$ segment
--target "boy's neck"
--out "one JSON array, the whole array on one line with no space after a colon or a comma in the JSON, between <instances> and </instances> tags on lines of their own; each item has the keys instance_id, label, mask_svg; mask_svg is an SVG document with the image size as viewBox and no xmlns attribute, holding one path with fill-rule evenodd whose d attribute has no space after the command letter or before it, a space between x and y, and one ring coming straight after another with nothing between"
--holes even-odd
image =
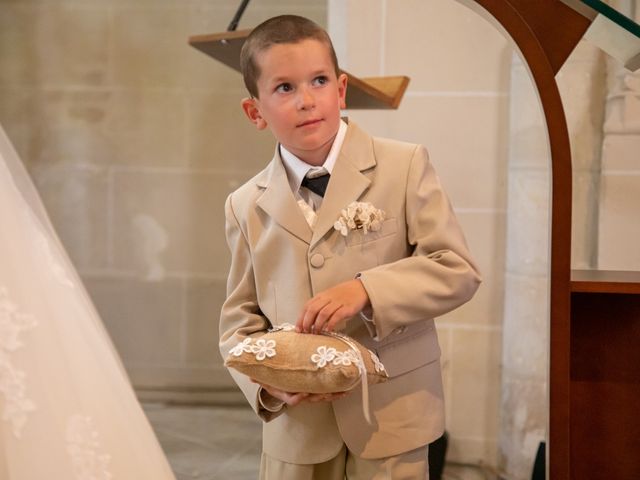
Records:
<instances>
[{"instance_id":1,"label":"boy's neck","mask_svg":"<svg viewBox=\"0 0 640 480\"><path fill-rule=\"evenodd\" d=\"M291 154L295 155L298 159L307 164L314 167L324 166L339 136L338 148L341 148L343 142L346 134L347 126L345 121L341 120L337 131L322 147L313 151L304 151L289 149L288 147L284 146Z\"/></svg>"},{"instance_id":2,"label":"boy's neck","mask_svg":"<svg viewBox=\"0 0 640 480\"><path fill-rule=\"evenodd\" d=\"M320 166L324 165L329 154L336 137L335 134L322 148L312 152L304 152L300 155L296 154L301 160L311 166Z\"/></svg>"}]
</instances>

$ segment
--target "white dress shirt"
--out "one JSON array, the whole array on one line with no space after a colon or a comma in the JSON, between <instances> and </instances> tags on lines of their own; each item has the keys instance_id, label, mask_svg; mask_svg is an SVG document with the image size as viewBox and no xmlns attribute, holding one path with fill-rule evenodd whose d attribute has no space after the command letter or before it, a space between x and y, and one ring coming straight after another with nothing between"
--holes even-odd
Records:
<instances>
[{"instance_id":1,"label":"white dress shirt","mask_svg":"<svg viewBox=\"0 0 640 480\"><path fill-rule=\"evenodd\" d=\"M310 173L314 176L319 176L325 173L331 174L343 143L347 129L347 124L342 120L340 120L339 128L331 148L322 166L313 166L306 163L290 152L281 143L279 146L280 155L282 159L287 175L290 186L295 198L309 225L313 228L317 217L316 213L319 209L322 203L322 197L306 188L301 186L303 179Z\"/></svg>"}]
</instances>

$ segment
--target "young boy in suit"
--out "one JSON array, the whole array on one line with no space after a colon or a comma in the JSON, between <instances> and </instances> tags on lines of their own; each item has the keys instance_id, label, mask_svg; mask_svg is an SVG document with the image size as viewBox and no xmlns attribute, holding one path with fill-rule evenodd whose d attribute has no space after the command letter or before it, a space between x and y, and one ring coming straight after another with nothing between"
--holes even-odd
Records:
<instances>
[{"instance_id":1,"label":"young boy in suit","mask_svg":"<svg viewBox=\"0 0 640 480\"><path fill-rule=\"evenodd\" d=\"M444 431L444 410L439 347L433 319L471 299L481 281L450 205L422 146L371 137L353 123L340 119L340 110L345 108L347 77L340 72L328 33L308 19L289 15L272 18L254 29L241 50L241 68L250 97L241 101L245 114L258 130L269 128L278 141L274 157L266 168L228 197L226 204L226 234L232 257L226 298L220 319L220 348L224 358L237 342L282 323L295 323L298 331L313 334L328 329L344 332L378 354L391 379L368 390L373 423L364 421L360 391L328 395L281 391L268 385L259 385L235 371L230 372L264 423L261 478L269 480L338 479L428 479L427 446ZM375 231L333 228L343 209L356 200L386 213Z\"/></svg>"}]
</instances>

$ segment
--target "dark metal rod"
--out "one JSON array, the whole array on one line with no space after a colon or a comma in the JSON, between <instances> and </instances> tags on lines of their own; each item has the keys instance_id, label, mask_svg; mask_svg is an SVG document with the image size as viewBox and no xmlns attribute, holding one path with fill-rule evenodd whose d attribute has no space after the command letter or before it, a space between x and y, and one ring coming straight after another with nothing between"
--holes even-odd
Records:
<instances>
[{"instance_id":1,"label":"dark metal rod","mask_svg":"<svg viewBox=\"0 0 640 480\"><path fill-rule=\"evenodd\" d=\"M229 25L227 29L227 31L235 31L244 12L250 0L242 0L242 1L239 7Z\"/></svg>"}]
</instances>

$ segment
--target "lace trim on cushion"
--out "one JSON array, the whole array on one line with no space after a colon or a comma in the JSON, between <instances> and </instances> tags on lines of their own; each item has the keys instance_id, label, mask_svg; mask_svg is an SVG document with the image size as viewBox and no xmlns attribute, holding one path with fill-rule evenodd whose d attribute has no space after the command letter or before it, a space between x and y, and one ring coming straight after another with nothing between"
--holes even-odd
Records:
<instances>
[{"instance_id":1,"label":"lace trim on cushion","mask_svg":"<svg viewBox=\"0 0 640 480\"><path fill-rule=\"evenodd\" d=\"M237 357L241 356L244 352L253 353L258 361L261 361L268 357L270 358L276 356L276 342L273 340L269 340L259 339L254 342L251 338L246 338L241 342L239 343L229 351L229 354Z\"/></svg>"},{"instance_id":2,"label":"lace trim on cushion","mask_svg":"<svg viewBox=\"0 0 640 480\"><path fill-rule=\"evenodd\" d=\"M113 478L112 474L108 471L108 465L111 459L110 455L99 452L101 448L98 433L95 429L91 417L78 414L70 417L67 427L67 451L71 459L76 480L109 480Z\"/></svg>"},{"instance_id":3,"label":"lace trim on cushion","mask_svg":"<svg viewBox=\"0 0 640 480\"><path fill-rule=\"evenodd\" d=\"M322 345L317 348L316 353L312 354L310 359L318 368L322 368L331 363L335 365L356 365L361 376L363 413L367 422L371 424L368 393L368 383L366 367L360 351L356 344L351 338L343 334L335 332L322 332L321 334L339 339L347 345L350 349L340 353L335 348ZM229 354L238 357L245 353L253 353L258 361L262 361L267 357L272 357L276 355L276 341L272 340L257 339L254 343L252 338L246 338L230 349ZM369 351L377 373L386 373L384 366L374 352ZM286 323L271 328L268 332L287 331L294 331L296 326Z\"/></svg>"},{"instance_id":4,"label":"lace trim on cushion","mask_svg":"<svg viewBox=\"0 0 640 480\"><path fill-rule=\"evenodd\" d=\"M356 344L351 338L343 334L336 332L327 332L323 331L321 334L339 339L350 347L349 351L339 352L333 347L319 346L315 354L312 354L311 361L321 368L331 361L335 365L348 365L355 364L358 368L361 377L363 414L367 422L371 425L368 390L368 383L366 367L360 351ZM295 329L295 326L287 323L269 329L270 332L283 331L290 331ZM377 372L386 372L383 365L375 354L370 351L371 356Z\"/></svg>"},{"instance_id":5,"label":"lace trim on cushion","mask_svg":"<svg viewBox=\"0 0 640 480\"><path fill-rule=\"evenodd\" d=\"M322 345L317 348L316 353L311 355L311 360L318 368L322 368L333 361L338 353L335 348Z\"/></svg>"},{"instance_id":6,"label":"lace trim on cushion","mask_svg":"<svg viewBox=\"0 0 640 480\"><path fill-rule=\"evenodd\" d=\"M0 292L0 392L5 396L5 407L2 416L3 420L11 423L14 436L19 438L27 418L28 412L35 410L36 406L34 402L26 397L26 390L25 373L14 366L11 361L11 353L24 346L19 337L22 332L34 328L38 323L32 315L18 312L18 308L9 298L7 288L1 287Z\"/></svg>"}]
</instances>

